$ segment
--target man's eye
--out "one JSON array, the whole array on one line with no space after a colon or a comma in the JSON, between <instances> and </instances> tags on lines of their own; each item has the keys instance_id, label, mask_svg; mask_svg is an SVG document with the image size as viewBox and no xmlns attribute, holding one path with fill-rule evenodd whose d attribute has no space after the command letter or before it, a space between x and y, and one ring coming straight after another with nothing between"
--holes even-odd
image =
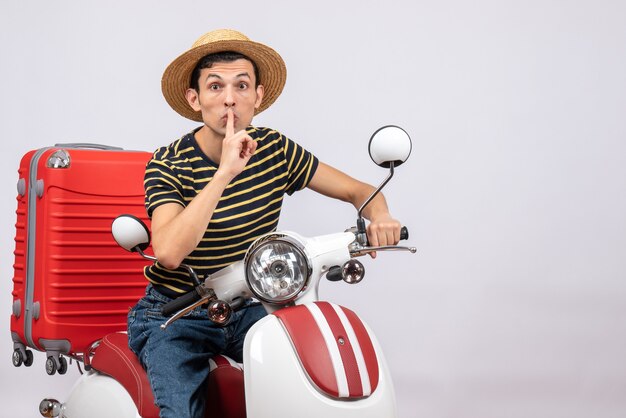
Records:
<instances>
[{"instance_id":1,"label":"man's eye","mask_svg":"<svg viewBox=\"0 0 626 418\"><path fill-rule=\"evenodd\" d=\"M243 90L244 89L248 88L248 84L244 82L242 82L239 84L239 88Z\"/></svg>"},{"instance_id":2,"label":"man's eye","mask_svg":"<svg viewBox=\"0 0 626 418\"><path fill-rule=\"evenodd\" d=\"M211 84L210 86L209 84L209 89L215 91L220 89L220 86L217 84Z\"/></svg>"}]
</instances>

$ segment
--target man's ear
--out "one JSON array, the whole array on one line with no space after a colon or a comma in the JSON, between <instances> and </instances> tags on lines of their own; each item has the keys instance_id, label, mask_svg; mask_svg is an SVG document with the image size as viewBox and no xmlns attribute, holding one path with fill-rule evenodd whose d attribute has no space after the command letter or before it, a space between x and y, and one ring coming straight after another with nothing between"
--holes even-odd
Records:
<instances>
[{"instance_id":1,"label":"man's ear","mask_svg":"<svg viewBox=\"0 0 626 418\"><path fill-rule=\"evenodd\" d=\"M259 85L256 89L257 98L255 102L255 109L258 109L260 106L261 105L264 93L264 89L263 85Z\"/></svg>"},{"instance_id":2,"label":"man's ear","mask_svg":"<svg viewBox=\"0 0 626 418\"><path fill-rule=\"evenodd\" d=\"M194 89L192 88L187 89L187 90L185 95L188 102L191 107L194 111L199 111L201 110L199 100L199 96L198 92Z\"/></svg>"}]
</instances>

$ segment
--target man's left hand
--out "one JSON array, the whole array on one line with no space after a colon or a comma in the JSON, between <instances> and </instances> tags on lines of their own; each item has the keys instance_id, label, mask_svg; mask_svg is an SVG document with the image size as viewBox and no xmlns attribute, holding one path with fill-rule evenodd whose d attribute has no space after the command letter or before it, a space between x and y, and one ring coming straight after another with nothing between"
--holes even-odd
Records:
<instances>
[{"instance_id":1,"label":"man's left hand","mask_svg":"<svg viewBox=\"0 0 626 418\"><path fill-rule=\"evenodd\" d=\"M392 218L390 214L387 214L373 218L367 227L367 235L370 246L377 246L396 245L400 239L401 224L397 219ZM371 252L370 255L372 258L376 258L376 252Z\"/></svg>"}]
</instances>

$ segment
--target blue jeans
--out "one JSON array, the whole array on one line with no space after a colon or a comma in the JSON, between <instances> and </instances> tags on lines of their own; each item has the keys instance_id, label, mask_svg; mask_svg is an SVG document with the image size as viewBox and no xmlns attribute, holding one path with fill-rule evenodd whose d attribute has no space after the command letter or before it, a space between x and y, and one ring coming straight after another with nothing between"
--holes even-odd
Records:
<instances>
[{"instance_id":1,"label":"blue jeans","mask_svg":"<svg viewBox=\"0 0 626 418\"><path fill-rule=\"evenodd\" d=\"M217 325L208 319L208 314L205 308L198 307L185 316L174 322L165 330L161 330L160 325L168 319L161 314L161 307L171 300L148 285L145 296L131 309L128 315L128 337L130 349L138 356L142 366L146 369L155 400L161 411L160 418L171 417L203 417L204 413L210 358L217 354L224 354L241 363L245 334L254 323L267 314L261 305L249 302L240 309L234 312L229 322L223 327Z\"/></svg>"}]
</instances>

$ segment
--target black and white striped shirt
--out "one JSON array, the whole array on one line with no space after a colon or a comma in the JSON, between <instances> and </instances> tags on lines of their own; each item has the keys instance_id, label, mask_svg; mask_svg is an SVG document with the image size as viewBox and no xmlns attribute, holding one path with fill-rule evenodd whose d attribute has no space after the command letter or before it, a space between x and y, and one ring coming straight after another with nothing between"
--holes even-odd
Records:
<instances>
[{"instance_id":1,"label":"black and white striped shirt","mask_svg":"<svg viewBox=\"0 0 626 418\"><path fill-rule=\"evenodd\" d=\"M277 131L266 128L250 127L246 131L257 143L257 149L242 172L228 185L219 201L204 236L196 249L183 262L192 266L199 276L204 277L243 258L249 245L261 235L275 230L278 223L284 193L291 194L307 186L319 164L315 156ZM144 186L146 194L146 208L150 217L157 206L167 203L175 203L185 206L210 182L218 167L200 149L194 137L195 130L167 146L157 149L146 167ZM167 270L157 262L145 268L145 275L158 291L167 296L176 297L193 289L185 270Z\"/></svg>"}]
</instances>

